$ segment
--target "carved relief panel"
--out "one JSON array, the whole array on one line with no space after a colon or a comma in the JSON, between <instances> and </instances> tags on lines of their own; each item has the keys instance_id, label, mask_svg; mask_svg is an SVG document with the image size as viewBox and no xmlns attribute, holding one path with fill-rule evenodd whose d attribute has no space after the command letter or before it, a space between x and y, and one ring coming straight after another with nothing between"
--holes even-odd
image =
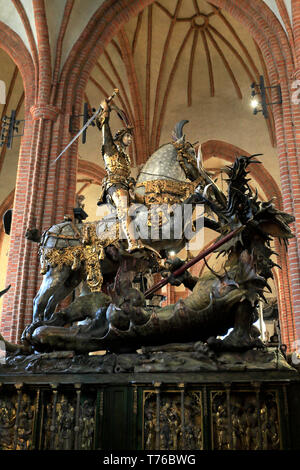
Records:
<instances>
[{"instance_id":1,"label":"carved relief panel","mask_svg":"<svg viewBox=\"0 0 300 470\"><path fill-rule=\"evenodd\" d=\"M197 391L190 391L186 392L182 391L144 391L143 404L144 428L143 444L144 442L144 449L168 450L197 449L203 449L203 442L202 403L201 392Z\"/></svg>"},{"instance_id":2,"label":"carved relief panel","mask_svg":"<svg viewBox=\"0 0 300 470\"><path fill-rule=\"evenodd\" d=\"M215 391L211 392L211 422L212 448L218 450L277 450L281 448L281 439L279 415L278 400L277 391L271 391L255 392L249 391Z\"/></svg>"},{"instance_id":3,"label":"carved relief panel","mask_svg":"<svg viewBox=\"0 0 300 470\"><path fill-rule=\"evenodd\" d=\"M34 427L37 410L39 395L39 391L31 393L23 391L21 386L16 385L16 391L11 393L7 390L5 394L1 394L0 403L0 450L33 450L34 431Z\"/></svg>"},{"instance_id":4,"label":"carved relief panel","mask_svg":"<svg viewBox=\"0 0 300 470\"><path fill-rule=\"evenodd\" d=\"M48 392L45 401L43 412L41 440L42 440L41 447L46 450L92 450L94 444L95 424L96 420L95 417L96 409L95 402L96 398L82 396L80 388L75 391L77 392L61 394L54 388L52 395Z\"/></svg>"}]
</instances>

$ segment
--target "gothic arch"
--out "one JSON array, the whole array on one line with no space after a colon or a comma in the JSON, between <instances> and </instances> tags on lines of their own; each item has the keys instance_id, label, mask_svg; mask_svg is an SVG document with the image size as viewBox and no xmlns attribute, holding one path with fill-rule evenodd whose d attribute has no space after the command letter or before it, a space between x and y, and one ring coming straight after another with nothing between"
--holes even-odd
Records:
<instances>
[{"instance_id":1,"label":"gothic arch","mask_svg":"<svg viewBox=\"0 0 300 470\"><path fill-rule=\"evenodd\" d=\"M77 173L81 174L93 179L97 184L101 184L102 180L106 173L104 169L98 165L92 162L86 160L80 159L79 158L78 164L78 168Z\"/></svg>"},{"instance_id":2,"label":"gothic arch","mask_svg":"<svg viewBox=\"0 0 300 470\"><path fill-rule=\"evenodd\" d=\"M21 74L24 86L25 96L25 113L27 114L32 103L34 103L35 95L35 81L34 64L31 56L23 42L15 32L2 22L0 20L0 46L12 59L17 66Z\"/></svg>"}]
</instances>

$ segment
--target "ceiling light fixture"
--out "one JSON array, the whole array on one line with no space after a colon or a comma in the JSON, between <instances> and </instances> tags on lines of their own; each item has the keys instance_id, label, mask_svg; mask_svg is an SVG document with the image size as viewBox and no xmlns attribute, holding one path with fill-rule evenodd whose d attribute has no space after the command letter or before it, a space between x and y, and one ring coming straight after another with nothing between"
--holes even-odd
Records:
<instances>
[{"instance_id":1,"label":"ceiling light fixture","mask_svg":"<svg viewBox=\"0 0 300 470\"><path fill-rule=\"evenodd\" d=\"M267 107L276 104L282 104L282 97L280 85L269 86L265 86L264 78L261 74L259 84L253 82L251 85L251 96L252 96L250 104L253 109L253 114L255 115L261 111L266 120L269 116ZM277 94L278 96L277 101L269 103L267 101L266 90L272 88L277 89ZM260 95L260 101L254 97ZM259 105L262 107L259 109Z\"/></svg>"},{"instance_id":2,"label":"ceiling light fixture","mask_svg":"<svg viewBox=\"0 0 300 470\"><path fill-rule=\"evenodd\" d=\"M253 108L257 108L259 104L259 101L255 98L253 97L250 102L251 107Z\"/></svg>"}]
</instances>

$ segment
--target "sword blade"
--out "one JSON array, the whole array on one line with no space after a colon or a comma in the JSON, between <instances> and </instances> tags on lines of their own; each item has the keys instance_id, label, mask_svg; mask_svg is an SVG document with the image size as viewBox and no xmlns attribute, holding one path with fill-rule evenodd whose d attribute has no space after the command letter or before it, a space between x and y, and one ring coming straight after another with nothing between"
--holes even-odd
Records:
<instances>
[{"instance_id":1,"label":"sword blade","mask_svg":"<svg viewBox=\"0 0 300 470\"><path fill-rule=\"evenodd\" d=\"M102 110L102 106L100 104L100 107L98 109L91 117L86 123L74 137L69 143L62 151L50 166L55 164L58 160L65 152L76 140L84 131L91 123L97 116L101 111Z\"/></svg>"}]
</instances>

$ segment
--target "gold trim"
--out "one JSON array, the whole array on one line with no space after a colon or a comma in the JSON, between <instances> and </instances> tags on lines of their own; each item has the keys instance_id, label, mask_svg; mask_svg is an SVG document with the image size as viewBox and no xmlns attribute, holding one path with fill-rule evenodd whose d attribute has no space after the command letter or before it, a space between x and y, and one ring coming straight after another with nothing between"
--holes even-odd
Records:
<instances>
[{"instance_id":1,"label":"gold trim","mask_svg":"<svg viewBox=\"0 0 300 470\"><path fill-rule=\"evenodd\" d=\"M201 431L201 441L200 450L204 449L204 419L202 398L203 398L202 390L194 390L192 389L188 390L180 384L181 386L177 389L159 389L161 399L165 397L163 395L171 393L177 394L181 403L181 395L183 391L185 400L184 405L184 409L186 409L186 404L189 398L194 397L196 402L199 407L201 421L199 427ZM145 450L145 404L148 399L152 396L156 396L158 392L157 386L156 389L149 389L143 390L143 396L142 419L142 449ZM148 449L151 450L161 450L159 449ZM181 418L181 410L180 408L180 420Z\"/></svg>"},{"instance_id":2,"label":"gold trim","mask_svg":"<svg viewBox=\"0 0 300 470\"><path fill-rule=\"evenodd\" d=\"M173 204L183 202L190 195L194 192L195 188L195 183L182 181L178 181L166 180L163 179L159 180L145 181L137 184L136 188L144 187L145 189L144 201L146 205L159 204Z\"/></svg>"},{"instance_id":3,"label":"gold trim","mask_svg":"<svg viewBox=\"0 0 300 470\"><path fill-rule=\"evenodd\" d=\"M104 157L105 168L108 175L107 180L110 182L114 181L116 176L124 178L128 178L130 175L130 168L131 164L129 156L121 150L112 155L105 154Z\"/></svg>"},{"instance_id":4,"label":"gold trim","mask_svg":"<svg viewBox=\"0 0 300 470\"><path fill-rule=\"evenodd\" d=\"M103 280L101 269L101 260L103 260L105 255L104 248L110 243L111 239L101 240L97 237L95 225L84 225L82 230L81 239L81 245L73 247L57 248L49 249L46 247L40 249L41 257L41 262L42 268L41 273L44 274L47 270L47 266L56 267L56 265L60 271L65 266L70 266L72 270L77 270L83 264L86 276L87 283L92 293L101 291Z\"/></svg>"},{"instance_id":5,"label":"gold trim","mask_svg":"<svg viewBox=\"0 0 300 470\"><path fill-rule=\"evenodd\" d=\"M137 385L133 385L133 411L134 415L137 415L138 407L138 390Z\"/></svg>"}]
</instances>

